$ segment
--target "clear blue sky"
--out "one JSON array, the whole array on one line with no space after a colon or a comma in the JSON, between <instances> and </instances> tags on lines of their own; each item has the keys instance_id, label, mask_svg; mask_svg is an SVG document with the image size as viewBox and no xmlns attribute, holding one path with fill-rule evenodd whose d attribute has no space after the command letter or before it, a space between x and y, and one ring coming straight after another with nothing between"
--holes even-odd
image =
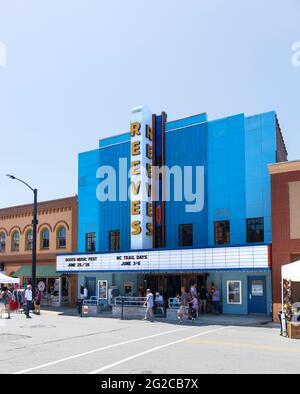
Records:
<instances>
[{"instance_id":1,"label":"clear blue sky","mask_svg":"<svg viewBox=\"0 0 300 394\"><path fill-rule=\"evenodd\" d=\"M248 115L271 110L277 111L291 159L300 158L300 68L293 67L291 45L300 40L300 0L87 0L0 0L0 40L7 45L7 66L0 68L0 207L31 202L32 196L23 186L6 179L4 175L9 172L26 179L40 189L40 200L50 199L77 194L77 153L96 148L100 138L128 131L131 107L145 103L155 112L167 111L170 120L206 111L211 119L244 112Z\"/></svg>"}]
</instances>

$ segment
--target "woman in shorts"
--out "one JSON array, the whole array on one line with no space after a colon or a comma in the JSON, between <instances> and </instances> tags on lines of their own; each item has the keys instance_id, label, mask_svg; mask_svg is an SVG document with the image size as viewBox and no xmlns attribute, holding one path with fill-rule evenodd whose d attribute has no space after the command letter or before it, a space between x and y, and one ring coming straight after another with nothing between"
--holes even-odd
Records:
<instances>
[{"instance_id":1,"label":"woman in shorts","mask_svg":"<svg viewBox=\"0 0 300 394\"><path fill-rule=\"evenodd\" d=\"M35 314L40 315L41 313L41 306L42 294L39 290L35 298Z\"/></svg>"}]
</instances>

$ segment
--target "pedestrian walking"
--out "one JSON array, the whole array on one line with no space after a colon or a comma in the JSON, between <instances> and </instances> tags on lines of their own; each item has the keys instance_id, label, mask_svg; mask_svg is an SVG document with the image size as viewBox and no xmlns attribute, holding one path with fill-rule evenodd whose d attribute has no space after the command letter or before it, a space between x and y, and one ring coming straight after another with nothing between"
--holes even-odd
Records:
<instances>
[{"instance_id":1,"label":"pedestrian walking","mask_svg":"<svg viewBox=\"0 0 300 394\"><path fill-rule=\"evenodd\" d=\"M208 292L207 287L203 284L200 289L199 294L199 312L201 313L203 310L203 313L207 313L207 308Z\"/></svg>"},{"instance_id":2,"label":"pedestrian walking","mask_svg":"<svg viewBox=\"0 0 300 394\"><path fill-rule=\"evenodd\" d=\"M220 312L220 293L217 287L218 286L215 286L214 293L212 295L212 303L213 311L215 314L219 314Z\"/></svg>"},{"instance_id":3,"label":"pedestrian walking","mask_svg":"<svg viewBox=\"0 0 300 394\"><path fill-rule=\"evenodd\" d=\"M148 320L153 321L154 319L153 306L154 308L154 297L150 289L148 289L147 292L146 301L144 305L146 308L146 314L144 319L145 321Z\"/></svg>"},{"instance_id":4,"label":"pedestrian walking","mask_svg":"<svg viewBox=\"0 0 300 394\"><path fill-rule=\"evenodd\" d=\"M8 319L10 319L10 305L12 298L11 294L7 287L3 287L3 288L0 295L0 301L1 315L2 319L5 314L6 314Z\"/></svg>"},{"instance_id":5,"label":"pedestrian walking","mask_svg":"<svg viewBox=\"0 0 300 394\"><path fill-rule=\"evenodd\" d=\"M80 287L80 297L77 303L78 315L79 313L80 317L83 317L83 311L84 301L88 299L88 288L86 286L82 285Z\"/></svg>"},{"instance_id":6,"label":"pedestrian walking","mask_svg":"<svg viewBox=\"0 0 300 394\"><path fill-rule=\"evenodd\" d=\"M193 296L190 302L190 308L189 312L193 319L198 317L199 307L199 302L197 297Z\"/></svg>"},{"instance_id":7,"label":"pedestrian walking","mask_svg":"<svg viewBox=\"0 0 300 394\"><path fill-rule=\"evenodd\" d=\"M191 297L193 297L197 298L198 295L197 290L197 285L196 283L192 285L190 291Z\"/></svg>"},{"instance_id":8,"label":"pedestrian walking","mask_svg":"<svg viewBox=\"0 0 300 394\"><path fill-rule=\"evenodd\" d=\"M30 312L33 308L33 297L32 286L30 285L28 285L26 290L25 293L25 300L26 304L25 315L27 319L31 319Z\"/></svg>"},{"instance_id":9,"label":"pedestrian walking","mask_svg":"<svg viewBox=\"0 0 300 394\"><path fill-rule=\"evenodd\" d=\"M178 318L181 324L183 321L184 316L186 316L190 319L189 320L195 321L195 317L194 319L190 314L188 310L189 308L189 300L188 295L186 291L185 287L182 287L181 292L182 293L181 298L181 306L178 312Z\"/></svg>"},{"instance_id":10,"label":"pedestrian walking","mask_svg":"<svg viewBox=\"0 0 300 394\"><path fill-rule=\"evenodd\" d=\"M35 314L40 315L41 313L41 306L42 296L42 292L40 291L38 291L36 296L35 299Z\"/></svg>"}]
</instances>

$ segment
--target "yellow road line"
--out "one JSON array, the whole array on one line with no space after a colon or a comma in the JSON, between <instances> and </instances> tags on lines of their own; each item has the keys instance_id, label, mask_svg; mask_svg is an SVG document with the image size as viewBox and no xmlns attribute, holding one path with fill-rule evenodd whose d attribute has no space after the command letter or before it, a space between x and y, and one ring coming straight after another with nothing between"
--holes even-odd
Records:
<instances>
[{"instance_id":1,"label":"yellow road line","mask_svg":"<svg viewBox=\"0 0 300 394\"><path fill-rule=\"evenodd\" d=\"M228 347L233 348L242 349L263 350L275 352L292 353L299 353L300 355L300 347L299 349L293 348L284 348L264 345L252 344L245 343L231 342L220 341L193 339L195 340L190 340L185 342L199 345L216 346Z\"/></svg>"}]
</instances>

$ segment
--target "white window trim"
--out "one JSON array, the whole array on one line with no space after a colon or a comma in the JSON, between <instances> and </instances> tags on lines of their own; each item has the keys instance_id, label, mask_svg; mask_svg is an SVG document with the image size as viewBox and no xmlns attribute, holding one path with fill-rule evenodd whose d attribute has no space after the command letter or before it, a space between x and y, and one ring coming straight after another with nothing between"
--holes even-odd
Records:
<instances>
[{"instance_id":1,"label":"white window trim","mask_svg":"<svg viewBox=\"0 0 300 394\"><path fill-rule=\"evenodd\" d=\"M241 280L228 280L227 283L227 304L230 305L242 305L243 303L243 284ZM235 282L240 284L240 302L230 302L229 299L229 284Z\"/></svg>"}]
</instances>

